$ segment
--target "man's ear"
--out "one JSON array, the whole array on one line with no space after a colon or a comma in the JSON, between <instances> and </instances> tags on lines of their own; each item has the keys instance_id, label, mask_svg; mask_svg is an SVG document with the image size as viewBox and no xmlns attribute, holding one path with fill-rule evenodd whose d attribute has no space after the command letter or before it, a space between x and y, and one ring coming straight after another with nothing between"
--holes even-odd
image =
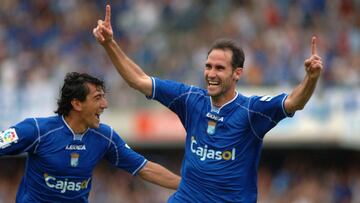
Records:
<instances>
[{"instance_id":1,"label":"man's ear","mask_svg":"<svg viewBox=\"0 0 360 203\"><path fill-rule=\"evenodd\" d=\"M243 68L242 67L238 67L234 70L233 75L234 79L237 81L240 79L243 73Z\"/></svg>"},{"instance_id":2,"label":"man's ear","mask_svg":"<svg viewBox=\"0 0 360 203\"><path fill-rule=\"evenodd\" d=\"M72 99L71 103L73 108L73 110L77 111L81 111L82 109L82 102L77 99Z\"/></svg>"}]
</instances>

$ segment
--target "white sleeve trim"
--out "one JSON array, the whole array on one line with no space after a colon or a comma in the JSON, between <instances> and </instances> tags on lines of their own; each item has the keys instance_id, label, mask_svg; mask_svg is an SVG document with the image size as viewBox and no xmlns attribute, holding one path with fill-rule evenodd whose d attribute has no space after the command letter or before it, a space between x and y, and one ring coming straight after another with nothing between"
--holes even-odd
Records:
<instances>
[{"instance_id":1,"label":"white sleeve trim","mask_svg":"<svg viewBox=\"0 0 360 203\"><path fill-rule=\"evenodd\" d=\"M283 98L282 103L282 108L283 112L286 117L291 117L296 113L290 113L290 114L286 112L285 107L285 101L288 96L288 94L285 94L287 95Z\"/></svg>"},{"instance_id":2,"label":"white sleeve trim","mask_svg":"<svg viewBox=\"0 0 360 203\"><path fill-rule=\"evenodd\" d=\"M154 77L151 77L152 83L152 93L150 97L148 98L153 99L155 98L155 91L156 83Z\"/></svg>"},{"instance_id":3,"label":"white sleeve trim","mask_svg":"<svg viewBox=\"0 0 360 203\"><path fill-rule=\"evenodd\" d=\"M145 159L141 165L132 173L133 176L137 174L138 171L144 167L147 162L147 159Z\"/></svg>"}]
</instances>

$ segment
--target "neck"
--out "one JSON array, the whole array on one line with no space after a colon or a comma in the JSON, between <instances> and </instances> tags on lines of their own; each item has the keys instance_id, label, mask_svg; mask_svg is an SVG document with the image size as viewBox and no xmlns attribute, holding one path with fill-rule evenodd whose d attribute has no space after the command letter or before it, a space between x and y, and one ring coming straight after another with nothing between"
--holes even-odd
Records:
<instances>
[{"instance_id":1,"label":"neck","mask_svg":"<svg viewBox=\"0 0 360 203\"><path fill-rule=\"evenodd\" d=\"M68 125L75 134L80 134L84 133L87 129L87 127L82 124L79 119L76 119L78 118L70 114L69 115L65 117L64 115L64 119Z\"/></svg>"},{"instance_id":2,"label":"neck","mask_svg":"<svg viewBox=\"0 0 360 203\"><path fill-rule=\"evenodd\" d=\"M234 99L237 94L236 90L235 92L234 90L232 93L228 95L224 95L219 97L215 97L213 96L211 97L212 103L212 105L219 108L233 99Z\"/></svg>"}]
</instances>

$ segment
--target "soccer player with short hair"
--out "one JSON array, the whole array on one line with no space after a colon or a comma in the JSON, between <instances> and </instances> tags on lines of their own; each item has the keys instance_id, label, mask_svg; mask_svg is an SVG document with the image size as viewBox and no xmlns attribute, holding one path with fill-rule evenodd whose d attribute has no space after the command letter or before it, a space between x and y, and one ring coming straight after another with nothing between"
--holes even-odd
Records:
<instances>
[{"instance_id":1,"label":"soccer player with short hair","mask_svg":"<svg viewBox=\"0 0 360 203\"><path fill-rule=\"evenodd\" d=\"M181 178L160 165L149 161L131 149L114 130L111 126L100 123L100 116L107 107L108 103L105 97L105 89L104 82L97 78L87 74L74 72L66 74L58 103L57 115L45 118L28 118L21 122L0 133L0 155L9 155L27 152L26 168L15 201L19 203L63 202L88 202L88 198L91 187L93 169L103 157L116 167L124 170L133 175L138 175L145 180L171 189L177 189Z\"/></svg>"},{"instance_id":2,"label":"soccer player with short hair","mask_svg":"<svg viewBox=\"0 0 360 203\"><path fill-rule=\"evenodd\" d=\"M130 59L126 55L114 40L110 19L110 8L108 4L106 8L105 20L99 20L96 28L94 28L93 33L99 43L103 46L119 73L130 86L138 90L151 99L155 99L177 114L186 131L185 153L181 172L182 178L179 188L170 198L168 202L190 203L197 202L234 202L255 203L257 199L257 171L264 135L280 121L286 117L291 116L297 111L303 108L313 93L323 67L321 59L316 53L316 39L312 38L312 55L305 62L306 77L289 95L284 93L273 97L269 96L255 96L247 97L236 91L237 81L242 77L245 57L242 49L230 40L220 40L215 42L208 53L204 71L204 76L206 84L206 90L196 87L172 81L160 79L146 75L142 69Z\"/></svg>"}]
</instances>

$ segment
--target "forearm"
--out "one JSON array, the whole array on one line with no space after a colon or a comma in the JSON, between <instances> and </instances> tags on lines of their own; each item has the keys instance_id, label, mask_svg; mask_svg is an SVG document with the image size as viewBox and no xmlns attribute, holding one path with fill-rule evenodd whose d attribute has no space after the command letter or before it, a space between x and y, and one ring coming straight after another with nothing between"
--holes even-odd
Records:
<instances>
[{"instance_id":1,"label":"forearm","mask_svg":"<svg viewBox=\"0 0 360 203\"><path fill-rule=\"evenodd\" d=\"M298 110L302 110L307 102L308 102L314 91L317 83L318 78L311 78L307 76L305 76L304 80L291 92L285 101L285 109L287 113L293 113Z\"/></svg>"},{"instance_id":2,"label":"forearm","mask_svg":"<svg viewBox=\"0 0 360 203\"><path fill-rule=\"evenodd\" d=\"M113 39L108 43L103 45L103 46L115 67L116 67L116 69L122 77L129 85L130 86L140 91L146 95L151 95L151 86L150 88L147 86L151 85L151 80L149 76L145 74L143 70L127 56Z\"/></svg>"},{"instance_id":3,"label":"forearm","mask_svg":"<svg viewBox=\"0 0 360 203\"><path fill-rule=\"evenodd\" d=\"M178 187L181 178L167 169L160 165L152 162L148 161L144 168L139 172L139 176L145 180L150 182L167 188L176 190Z\"/></svg>"},{"instance_id":4,"label":"forearm","mask_svg":"<svg viewBox=\"0 0 360 203\"><path fill-rule=\"evenodd\" d=\"M286 113L294 113L295 111L303 109L305 105L308 101L312 95L314 91L322 70L323 68L321 57L317 56L316 42L316 38L317 37L313 36L311 42L311 57L305 60L304 64L306 75L304 79L291 93L287 98L284 105Z\"/></svg>"}]
</instances>

